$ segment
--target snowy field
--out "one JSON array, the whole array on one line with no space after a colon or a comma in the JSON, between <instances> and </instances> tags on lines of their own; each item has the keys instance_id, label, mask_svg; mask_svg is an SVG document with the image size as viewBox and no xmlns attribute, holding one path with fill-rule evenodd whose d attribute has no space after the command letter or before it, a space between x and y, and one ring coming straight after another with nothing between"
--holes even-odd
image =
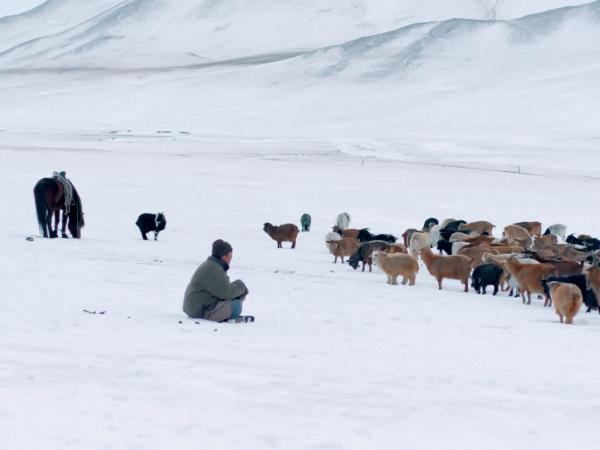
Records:
<instances>
[{"instance_id":1,"label":"snowy field","mask_svg":"<svg viewBox=\"0 0 600 450\"><path fill-rule=\"evenodd\" d=\"M244 2L191 2L179 11L173 1L90 1L85 8L73 7L73 0L53 0L25 15L0 20L0 161L3 172L4 217L0 230L0 448L14 449L390 449L598 449L600 440L592 427L600 413L599 361L595 343L600 333L600 314L580 312L573 327L559 324L557 315L535 298L528 307L513 297L465 294L457 281L447 280L441 293L423 265L414 287L388 286L379 268L364 274L332 261L323 240L339 212L350 211L353 226L397 235L433 216L492 221L498 227L525 220L567 224L569 232L600 235L600 223L596 221L600 130L600 2L554 11L549 9L585 2L547 1L460 1L395 2L335 1L321 10L308 1L290 1L289 10L261 0L251 12ZM189 319L181 311L185 286L217 237L230 241L235 251L230 277L244 279L251 292L243 308L258 321L245 325L217 324ZM24 240L38 233L32 191L37 180L64 168L82 196L86 223L81 240ZM263 223L297 222L304 211L313 215L313 230L300 236L296 250L279 249L262 230ZM157 242L143 242L134 223L139 213L164 211L169 223ZM252 12L262 19L245 40L233 38ZM300 17L324 34L297 29ZM160 47L147 36L150 31L170 44Z\"/></svg>"}]
</instances>

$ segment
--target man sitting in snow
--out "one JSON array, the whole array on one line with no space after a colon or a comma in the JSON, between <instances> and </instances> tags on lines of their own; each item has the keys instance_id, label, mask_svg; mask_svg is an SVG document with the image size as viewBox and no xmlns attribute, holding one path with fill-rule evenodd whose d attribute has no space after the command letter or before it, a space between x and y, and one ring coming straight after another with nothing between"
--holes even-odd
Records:
<instances>
[{"instance_id":1,"label":"man sitting in snow","mask_svg":"<svg viewBox=\"0 0 600 450\"><path fill-rule=\"evenodd\" d=\"M200 318L217 322L229 321L236 322L247 322L255 320L252 316L241 316L242 304L248 293L248 289L240 279L231 283L226 273L229 268L233 256L231 244L219 239L212 244L212 255L202 264L198 268L193 275L185 291L183 310L187 315L193 318Z\"/></svg>"}]
</instances>

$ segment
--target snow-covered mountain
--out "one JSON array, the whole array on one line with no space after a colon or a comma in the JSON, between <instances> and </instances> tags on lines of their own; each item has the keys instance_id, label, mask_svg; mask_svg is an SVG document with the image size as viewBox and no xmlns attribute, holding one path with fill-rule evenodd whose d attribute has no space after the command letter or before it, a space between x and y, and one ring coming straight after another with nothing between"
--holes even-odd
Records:
<instances>
[{"instance_id":1,"label":"snow-covered mountain","mask_svg":"<svg viewBox=\"0 0 600 450\"><path fill-rule=\"evenodd\" d=\"M572 0L422 0L396 1L336 0L327 2L262 0L249 2L236 0L90 0L83 3L72 0L50 0L25 14L0 19L0 63L4 67L86 67L119 68L168 67L247 57L256 55L321 49L346 43L347 57L360 56L360 52L380 47L393 41L396 48L400 40L413 47L410 37L429 33L432 39L438 41L461 34L468 36L481 47L485 48L494 21L514 19L528 14L541 13L540 17L503 25L509 29L514 26L513 34L523 34L532 39L549 32L570 14L597 21L597 6L582 7L579 13L569 10L546 17L544 11L569 5L580 5L587 2ZM486 22L480 23L451 19L469 19ZM404 65L402 55L396 65ZM425 44L419 39L418 47Z\"/></svg>"}]
</instances>

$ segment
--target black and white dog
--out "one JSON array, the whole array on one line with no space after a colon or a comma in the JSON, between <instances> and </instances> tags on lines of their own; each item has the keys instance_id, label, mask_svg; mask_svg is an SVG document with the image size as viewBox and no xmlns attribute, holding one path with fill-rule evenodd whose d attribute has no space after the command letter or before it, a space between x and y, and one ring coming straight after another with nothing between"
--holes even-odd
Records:
<instances>
[{"instance_id":1,"label":"black and white dog","mask_svg":"<svg viewBox=\"0 0 600 450\"><path fill-rule=\"evenodd\" d=\"M144 240L148 240L147 235L148 232L153 231L154 233L154 240L157 240L159 232L166 228L166 219L163 213L154 214L148 213L144 213L139 216L136 223L141 233Z\"/></svg>"}]
</instances>

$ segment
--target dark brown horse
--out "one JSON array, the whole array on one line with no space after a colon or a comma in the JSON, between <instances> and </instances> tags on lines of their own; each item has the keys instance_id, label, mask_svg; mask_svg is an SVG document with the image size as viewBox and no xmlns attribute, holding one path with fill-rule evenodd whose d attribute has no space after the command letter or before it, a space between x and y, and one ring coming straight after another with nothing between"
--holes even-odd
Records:
<instances>
[{"instance_id":1,"label":"dark brown horse","mask_svg":"<svg viewBox=\"0 0 600 450\"><path fill-rule=\"evenodd\" d=\"M66 229L67 225L70 233L73 238L81 238L81 229L84 225L84 221L81 200L74 186L73 185L72 199L71 204L66 209L65 200L65 190L61 182L54 178L43 178L34 186L34 195L36 207L37 218L43 237L48 238L54 238L58 237L58 225L60 217L60 213L62 210L62 225L61 230L63 238L67 238ZM52 229L52 219L54 215L55 220L54 229Z\"/></svg>"}]
</instances>

